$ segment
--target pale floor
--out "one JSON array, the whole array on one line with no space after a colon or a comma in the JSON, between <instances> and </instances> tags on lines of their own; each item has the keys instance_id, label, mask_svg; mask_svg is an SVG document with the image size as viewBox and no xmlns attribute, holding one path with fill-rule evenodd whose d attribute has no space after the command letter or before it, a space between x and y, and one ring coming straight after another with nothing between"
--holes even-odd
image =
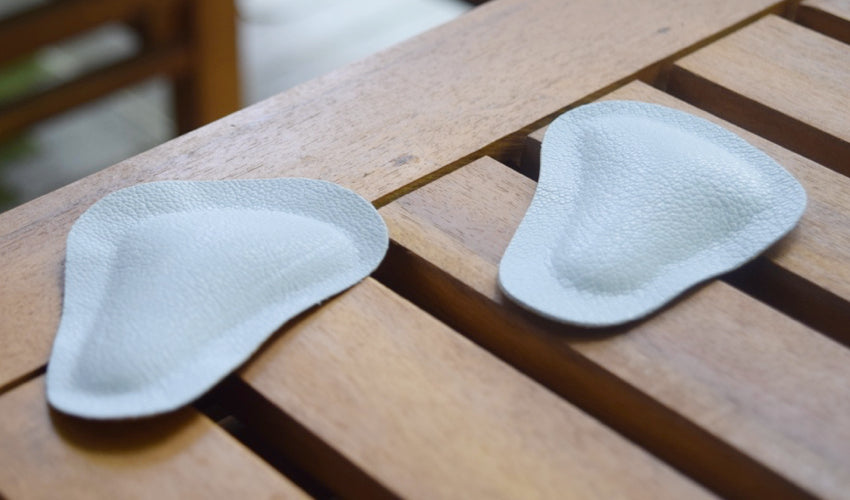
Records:
<instances>
[{"instance_id":1,"label":"pale floor","mask_svg":"<svg viewBox=\"0 0 850 500\"><path fill-rule=\"evenodd\" d=\"M394 44L462 14L470 6L457 0L239 0L238 39L244 105L253 103ZM169 84L161 79L156 79L64 114L34 128L19 140L0 146L0 211L48 192L172 138L175 132ZM139 44L131 34L117 27L106 27L67 46L46 49L36 56L42 80L55 81L132 53ZM41 0L14 0L18 3L36 2Z\"/></svg>"}]
</instances>

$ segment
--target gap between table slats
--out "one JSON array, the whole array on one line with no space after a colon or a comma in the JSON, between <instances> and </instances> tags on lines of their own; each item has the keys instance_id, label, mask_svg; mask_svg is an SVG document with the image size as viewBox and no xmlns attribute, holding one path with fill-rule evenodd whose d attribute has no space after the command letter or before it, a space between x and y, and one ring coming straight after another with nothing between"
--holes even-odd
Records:
<instances>
[{"instance_id":1,"label":"gap between table slats","mask_svg":"<svg viewBox=\"0 0 850 500\"><path fill-rule=\"evenodd\" d=\"M646 321L606 330L586 330L539 320L509 304L496 285L497 264L534 191L534 183L488 158L465 167L381 209L396 244L378 276L396 290L480 344L723 495L748 497L804 494L763 467L768 467L813 493L834 497L850 484L844 471L850 435L840 438L835 434L848 432L842 424L850 405L843 381L850 378L850 351L718 280L696 288ZM603 369L588 367L588 359Z\"/></svg>"},{"instance_id":2,"label":"gap between table slats","mask_svg":"<svg viewBox=\"0 0 850 500\"><path fill-rule=\"evenodd\" d=\"M0 498L145 498L158 499L175 498L308 498L301 490L191 407L158 418L114 422L90 421L67 416L49 409L45 400L43 377L38 377L19 386L0 397L0 442L3 446L0 464Z\"/></svg>"},{"instance_id":3,"label":"gap between table slats","mask_svg":"<svg viewBox=\"0 0 850 500\"><path fill-rule=\"evenodd\" d=\"M841 41L850 44L850 3L845 0L805 0L799 5L794 19L797 23Z\"/></svg>"},{"instance_id":4,"label":"gap between table slats","mask_svg":"<svg viewBox=\"0 0 850 500\"><path fill-rule=\"evenodd\" d=\"M277 336L244 370L229 389L234 414L303 468L340 495L350 497L461 498L557 498L565 495L583 498L687 498L711 495L682 475L370 278L281 330Z\"/></svg>"},{"instance_id":5,"label":"gap between table slats","mask_svg":"<svg viewBox=\"0 0 850 500\"><path fill-rule=\"evenodd\" d=\"M667 90L678 97L787 148L793 150L845 175L850 175L850 123L847 119L847 111L850 107L848 84L850 80L850 46L787 20L774 16L766 17L676 62L669 75Z\"/></svg>"}]
</instances>

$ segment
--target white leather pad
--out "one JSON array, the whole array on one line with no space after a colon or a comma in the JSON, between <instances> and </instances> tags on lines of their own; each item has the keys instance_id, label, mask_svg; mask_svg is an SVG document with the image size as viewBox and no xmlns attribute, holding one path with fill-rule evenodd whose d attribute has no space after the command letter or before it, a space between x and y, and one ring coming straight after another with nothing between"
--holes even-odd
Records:
<instances>
[{"instance_id":1,"label":"white leather pad","mask_svg":"<svg viewBox=\"0 0 850 500\"><path fill-rule=\"evenodd\" d=\"M47 397L52 406L64 412L90 418L120 418L145 416L172 410L193 401L242 363L278 328L297 314L347 288L370 274L380 264L388 245L387 227L373 206L354 192L325 181L288 179L195 182L173 181L142 184L112 193L88 209L73 226L67 241L63 311L47 371Z\"/></svg>"},{"instance_id":2,"label":"white leather pad","mask_svg":"<svg viewBox=\"0 0 850 500\"><path fill-rule=\"evenodd\" d=\"M807 196L798 182L772 159L731 132L695 116L658 105L628 101L606 101L579 107L560 116L549 126L542 145L539 183L531 205L502 258L499 274L501 288L511 299L549 319L586 326L606 326L631 321L651 313L692 285L735 268L750 260L792 229L804 211Z\"/></svg>"}]
</instances>

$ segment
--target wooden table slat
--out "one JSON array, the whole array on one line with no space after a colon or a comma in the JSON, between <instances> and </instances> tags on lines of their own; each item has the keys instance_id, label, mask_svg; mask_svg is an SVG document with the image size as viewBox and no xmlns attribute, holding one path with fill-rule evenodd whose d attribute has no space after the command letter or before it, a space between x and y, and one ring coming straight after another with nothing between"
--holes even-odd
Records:
<instances>
[{"instance_id":1,"label":"wooden table slat","mask_svg":"<svg viewBox=\"0 0 850 500\"><path fill-rule=\"evenodd\" d=\"M810 323L817 324L846 344L850 343L850 284L850 179L752 133L740 128L645 84L635 82L607 95L605 99L636 100L658 104L682 110L712 121L737 134L772 157L798 179L807 192L807 208L797 227L786 237L768 251L764 257L773 265L756 265L757 273L749 273L748 279L772 284L771 299L787 304L783 309L793 308L795 303L804 305L806 310L796 311ZM532 161L539 156L539 150L545 129L540 129L529 136L526 158ZM782 278L787 274L799 277L797 286ZM836 296L837 300L823 299L827 295Z\"/></svg>"},{"instance_id":2,"label":"wooden table slat","mask_svg":"<svg viewBox=\"0 0 850 500\"><path fill-rule=\"evenodd\" d=\"M850 79L850 46L787 20L774 16L768 16L677 61L670 74L668 89L672 94L846 175L850 175L850 123L847 118L850 105L848 86Z\"/></svg>"},{"instance_id":3,"label":"wooden table slat","mask_svg":"<svg viewBox=\"0 0 850 500\"><path fill-rule=\"evenodd\" d=\"M845 382L850 378L850 351L720 281L702 285L650 319L620 329L593 331L538 320L512 307L496 285L498 261L533 194L535 183L492 160L484 159L464 167L382 208L393 239L404 248L393 252L383 278L475 340L611 424L722 493L735 496L781 495L789 493L745 457L736 456L692 427L679 425L667 408L810 491L825 496L841 496L850 484L845 461L850 451L850 428L844 425L850 404ZM576 351L633 387L619 387L600 376L584 381L573 357ZM643 400L628 393L638 390L656 400ZM764 490L771 485L776 486L771 495Z\"/></svg>"},{"instance_id":4,"label":"wooden table slat","mask_svg":"<svg viewBox=\"0 0 850 500\"><path fill-rule=\"evenodd\" d=\"M308 498L304 492L245 448L217 426L191 408L159 418L139 421L111 422L87 421L66 416L49 410L45 402L43 377L39 377L16 388L0 397L0 451L0 498L59 498L148 498L152 499L215 498Z\"/></svg>"},{"instance_id":5,"label":"wooden table slat","mask_svg":"<svg viewBox=\"0 0 850 500\"><path fill-rule=\"evenodd\" d=\"M406 498L554 498L566 495L581 498L692 498L708 496L704 490L569 404L369 278L287 328L242 373L243 380L268 401L270 415L239 415L245 422L263 422L255 428L273 441L280 428L290 428L289 419L294 420L387 490L367 489L368 484L340 471L343 466L325 467L333 458L299 446L294 460L344 496L379 496L390 492ZM289 443L305 441L287 437Z\"/></svg>"}]
</instances>

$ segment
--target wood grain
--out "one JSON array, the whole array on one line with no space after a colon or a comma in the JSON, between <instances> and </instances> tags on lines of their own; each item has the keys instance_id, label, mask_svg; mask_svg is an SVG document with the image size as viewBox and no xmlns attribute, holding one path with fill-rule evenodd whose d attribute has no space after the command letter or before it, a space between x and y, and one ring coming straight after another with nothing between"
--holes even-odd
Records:
<instances>
[{"instance_id":1,"label":"wood grain","mask_svg":"<svg viewBox=\"0 0 850 500\"><path fill-rule=\"evenodd\" d=\"M0 396L0 440L2 447L0 458L0 496L11 499L60 498L159 498L308 498L303 492L204 417L191 409L155 419L119 422L93 422L68 417L48 409L45 399L42 376Z\"/></svg>"},{"instance_id":2,"label":"wood grain","mask_svg":"<svg viewBox=\"0 0 850 500\"><path fill-rule=\"evenodd\" d=\"M850 483L845 465L850 455L850 429L844 424L850 405L846 380L850 379L850 351L718 280L696 288L658 314L642 322L610 330L588 330L542 321L513 307L497 288L497 263L532 196L535 183L494 161L485 159L466 166L380 209L397 245L380 277L451 325L577 404L721 493L730 496L791 496L804 494L758 468L761 463L818 496L841 497ZM620 385L582 366L576 355L583 356L627 384ZM677 414L696 426L681 423Z\"/></svg>"},{"instance_id":3,"label":"wood grain","mask_svg":"<svg viewBox=\"0 0 850 500\"><path fill-rule=\"evenodd\" d=\"M850 175L850 122L847 118L850 100L847 83L850 79L850 46L776 16L769 16L676 62L670 74L668 90L675 95L732 122L846 175Z\"/></svg>"},{"instance_id":4,"label":"wood grain","mask_svg":"<svg viewBox=\"0 0 850 500\"><path fill-rule=\"evenodd\" d=\"M812 323L846 343L850 342L850 332L847 327L850 322L850 179L754 134L744 130L642 83L635 82L607 95L604 99L624 99L655 103L682 110L712 121L732 131L769 155L796 177L806 190L808 199L806 210L795 230L766 253L767 262L757 266L746 276L748 280L771 284L769 292L773 301L782 301L782 311L794 310L795 304L804 305L803 309L794 312L808 323ZM539 161L539 150L545 129L540 129L529 136L527 159L532 162ZM830 300L828 296L834 296L838 300Z\"/></svg>"},{"instance_id":5,"label":"wood grain","mask_svg":"<svg viewBox=\"0 0 850 500\"><path fill-rule=\"evenodd\" d=\"M798 23L846 43L850 44L850 3L846 0L805 0L798 7L795 19Z\"/></svg>"},{"instance_id":6,"label":"wood grain","mask_svg":"<svg viewBox=\"0 0 850 500\"><path fill-rule=\"evenodd\" d=\"M381 53L258 104L11 211L0 214L0 257L0 387L45 363L60 313L64 242L72 221L96 200L121 187L152 180L300 176L330 180L354 189L370 200L384 200L473 155L504 136L512 134L574 102L712 38L770 10L782 9L785 3L774 0L661 1L625 7L620 1L503 0L483 5L458 20Z\"/></svg>"},{"instance_id":7,"label":"wood grain","mask_svg":"<svg viewBox=\"0 0 850 500\"><path fill-rule=\"evenodd\" d=\"M691 498L707 496L703 490L569 404L369 278L286 329L242 374L244 380L258 391L274 414L256 429L273 440L291 417L388 491L356 489L337 464L328 471L321 468L330 458L299 446L295 457L344 497L372 497L390 493L406 498Z\"/></svg>"}]
</instances>

